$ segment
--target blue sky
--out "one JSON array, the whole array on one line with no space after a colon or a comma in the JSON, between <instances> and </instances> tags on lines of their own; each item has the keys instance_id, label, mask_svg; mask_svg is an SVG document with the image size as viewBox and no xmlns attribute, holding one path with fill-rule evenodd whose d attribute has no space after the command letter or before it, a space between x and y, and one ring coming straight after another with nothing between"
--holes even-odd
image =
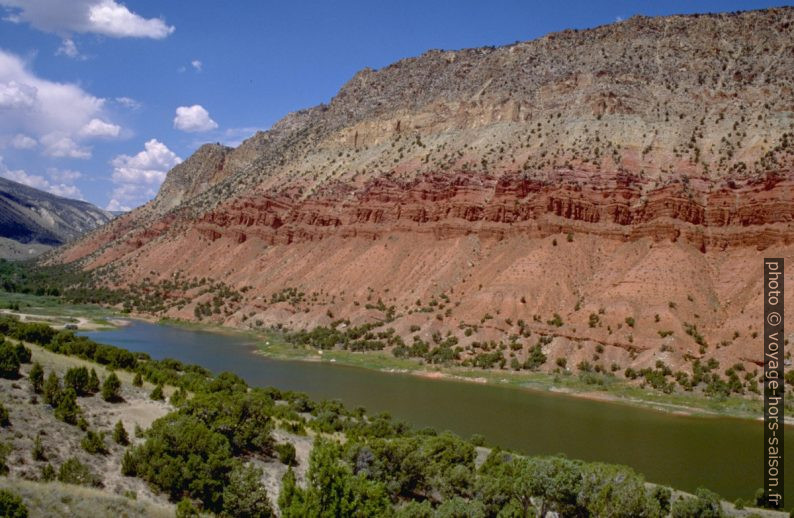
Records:
<instances>
[{"instance_id":1,"label":"blue sky","mask_svg":"<svg viewBox=\"0 0 794 518\"><path fill-rule=\"evenodd\" d=\"M190 155L204 141L235 145L258 129L266 129L288 112L329 101L342 84L363 67L377 68L431 49L448 49L507 44L567 28L586 28L610 23L636 15L732 11L769 7L786 3L754 1L573 1L569 2L489 1L314 1L310 2L220 1L0 0L0 175L68 197L80 198L113 210L128 209L146 202L155 194L168 169Z\"/></svg>"}]
</instances>

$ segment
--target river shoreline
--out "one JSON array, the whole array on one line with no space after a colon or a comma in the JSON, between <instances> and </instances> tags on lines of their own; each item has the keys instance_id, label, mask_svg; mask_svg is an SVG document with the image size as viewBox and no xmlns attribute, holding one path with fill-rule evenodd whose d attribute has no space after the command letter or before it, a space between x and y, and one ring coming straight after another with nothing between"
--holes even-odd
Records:
<instances>
[{"instance_id":1,"label":"river shoreline","mask_svg":"<svg viewBox=\"0 0 794 518\"><path fill-rule=\"evenodd\" d=\"M509 386L523 390L551 393L575 398L627 405L679 416L724 417L748 420L763 421L762 400L732 397L722 402L704 397L678 394L669 395L632 386L618 379L608 390L598 390L579 381L574 374L557 375L546 373L517 373L509 371L479 370L457 367L428 367L410 359L399 359L377 352L355 352L336 350L321 351L293 346L279 339L279 334L273 331L258 331L173 319L159 319L144 315L136 315L132 318L152 323L214 333L249 337L256 347L256 353L272 359L312 362L325 362L395 374L404 374L430 379L470 383ZM785 417L785 425L794 427L794 417ZM757 406L758 412L751 411L751 406Z\"/></svg>"},{"instance_id":2,"label":"river shoreline","mask_svg":"<svg viewBox=\"0 0 794 518\"><path fill-rule=\"evenodd\" d=\"M762 420L762 400L733 397L720 401L699 396L678 393L670 395L637 387L616 379L601 389L581 382L575 374L569 372L561 374L484 370L459 367L424 366L415 360L396 358L381 352L355 352L336 350L319 351L286 343L278 332L270 330L261 331L167 318L160 318L144 314L122 314L110 308L101 307L101 315L82 307L62 305L59 312L48 306L43 313L37 313L34 305L24 311L12 312L4 309L3 313L17 313L52 324L63 329L65 320L75 321L80 331L106 330L124 326L132 320L224 335L241 336L251 340L256 354L275 359L314 362L326 362L395 374L406 374L425 378L469 383L508 386L524 390L551 393L577 398L633 406L675 415L713 417L727 417L752 420ZM794 427L794 417L786 417L785 424ZM80 316L85 310L89 316Z\"/></svg>"}]
</instances>

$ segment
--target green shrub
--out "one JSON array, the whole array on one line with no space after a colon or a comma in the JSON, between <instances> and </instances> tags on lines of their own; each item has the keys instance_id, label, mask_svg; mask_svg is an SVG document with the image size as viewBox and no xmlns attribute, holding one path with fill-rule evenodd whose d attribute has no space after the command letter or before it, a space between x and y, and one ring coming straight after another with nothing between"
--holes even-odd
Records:
<instances>
[{"instance_id":1,"label":"green shrub","mask_svg":"<svg viewBox=\"0 0 794 518\"><path fill-rule=\"evenodd\" d=\"M288 442L280 443L275 446L275 449L278 455L280 461L284 464L288 466L295 466L297 463L296 451L294 445Z\"/></svg>"},{"instance_id":2,"label":"green shrub","mask_svg":"<svg viewBox=\"0 0 794 518\"><path fill-rule=\"evenodd\" d=\"M142 387L143 385L143 380L141 375L139 371L135 376L133 380L133 386L138 387Z\"/></svg>"},{"instance_id":3,"label":"green shrub","mask_svg":"<svg viewBox=\"0 0 794 518\"><path fill-rule=\"evenodd\" d=\"M632 328L634 328L636 323L635 319L632 317L626 317L625 321L628 326Z\"/></svg>"},{"instance_id":4,"label":"green shrub","mask_svg":"<svg viewBox=\"0 0 794 518\"><path fill-rule=\"evenodd\" d=\"M188 398L188 393L182 386L180 388L173 392L170 398L170 402L173 406L178 407L185 403Z\"/></svg>"},{"instance_id":5,"label":"green shrub","mask_svg":"<svg viewBox=\"0 0 794 518\"><path fill-rule=\"evenodd\" d=\"M161 384L157 384L150 394L150 398L153 400L158 401L164 401L165 397L163 391L163 387Z\"/></svg>"},{"instance_id":6,"label":"green shrub","mask_svg":"<svg viewBox=\"0 0 794 518\"><path fill-rule=\"evenodd\" d=\"M167 493L173 501L179 500L186 496L201 500L206 508L216 512L221 511L223 490L228 481L229 474L235 465L228 440L222 434L214 432L197 418L171 413L155 421L147 434L146 442L127 451L122 460L123 474L138 476L160 491Z\"/></svg>"},{"instance_id":7,"label":"green shrub","mask_svg":"<svg viewBox=\"0 0 794 518\"><path fill-rule=\"evenodd\" d=\"M115 373L111 372L102 384L101 393L102 397L105 401L112 402L121 401L120 393L121 383L118 377Z\"/></svg>"},{"instance_id":8,"label":"green shrub","mask_svg":"<svg viewBox=\"0 0 794 518\"><path fill-rule=\"evenodd\" d=\"M5 427L10 426L11 422L10 421L9 412L5 406L0 402L0 426Z\"/></svg>"},{"instance_id":9,"label":"green shrub","mask_svg":"<svg viewBox=\"0 0 794 518\"><path fill-rule=\"evenodd\" d=\"M43 386L43 391L44 401L48 404L54 407L57 407L61 393L61 386L60 381L56 373L53 370L48 376Z\"/></svg>"},{"instance_id":10,"label":"green shrub","mask_svg":"<svg viewBox=\"0 0 794 518\"><path fill-rule=\"evenodd\" d=\"M47 482L55 480L57 478L57 474L55 470L50 463L48 463L41 467L40 472L40 480Z\"/></svg>"},{"instance_id":11,"label":"green shrub","mask_svg":"<svg viewBox=\"0 0 794 518\"><path fill-rule=\"evenodd\" d=\"M89 380L87 385L86 390L89 394L94 394L100 391L100 382L95 369L91 368L89 376Z\"/></svg>"},{"instance_id":12,"label":"green shrub","mask_svg":"<svg viewBox=\"0 0 794 518\"><path fill-rule=\"evenodd\" d=\"M4 489L0 489L0 516L8 518L27 518L28 514L27 508L20 497Z\"/></svg>"},{"instance_id":13,"label":"green shrub","mask_svg":"<svg viewBox=\"0 0 794 518\"><path fill-rule=\"evenodd\" d=\"M236 466L230 474L228 482L223 490L223 515L237 517L266 517L273 516L273 511L267 495L267 491L261 483L262 469L250 466Z\"/></svg>"},{"instance_id":14,"label":"green shrub","mask_svg":"<svg viewBox=\"0 0 794 518\"><path fill-rule=\"evenodd\" d=\"M187 498L183 498L177 505L175 514L176 518L199 518L200 514L197 508L196 508L191 500Z\"/></svg>"},{"instance_id":15,"label":"green shrub","mask_svg":"<svg viewBox=\"0 0 794 518\"><path fill-rule=\"evenodd\" d=\"M90 375L88 369L84 367L75 367L69 368L64 376L63 381L64 388L69 388L73 389L77 396L83 396L90 395Z\"/></svg>"},{"instance_id":16,"label":"green shrub","mask_svg":"<svg viewBox=\"0 0 794 518\"><path fill-rule=\"evenodd\" d=\"M31 368L28 376L33 390L35 394L41 394L43 389L44 381L44 372L43 368L39 362L35 362Z\"/></svg>"},{"instance_id":17,"label":"green shrub","mask_svg":"<svg viewBox=\"0 0 794 518\"><path fill-rule=\"evenodd\" d=\"M63 390L59 396L57 406L54 413L56 418L61 420L69 424L77 424L78 418L81 412L76 400L77 397L75 391L70 387Z\"/></svg>"},{"instance_id":18,"label":"green shrub","mask_svg":"<svg viewBox=\"0 0 794 518\"><path fill-rule=\"evenodd\" d=\"M125 446L129 444L129 437L127 432L121 420L119 420L116 424L114 428L113 435L113 440L118 444Z\"/></svg>"},{"instance_id":19,"label":"green shrub","mask_svg":"<svg viewBox=\"0 0 794 518\"><path fill-rule=\"evenodd\" d=\"M560 315L556 313L554 313L552 319L547 321L547 324L553 326L557 327L561 327L565 324L564 323Z\"/></svg>"},{"instance_id":20,"label":"green shrub","mask_svg":"<svg viewBox=\"0 0 794 518\"><path fill-rule=\"evenodd\" d=\"M341 453L339 445L318 438L312 450L309 470L307 474L307 485L305 490L296 484L294 474L291 469L285 474L278 503L284 518L295 518L307 516L384 516L391 510L391 504L384 486L376 481L354 475L347 464L338 462Z\"/></svg>"},{"instance_id":21,"label":"green shrub","mask_svg":"<svg viewBox=\"0 0 794 518\"><path fill-rule=\"evenodd\" d=\"M662 514L667 515L670 511L670 505L672 494L671 489L666 487L660 486L656 486L651 492L651 497L655 499L658 504Z\"/></svg>"},{"instance_id":22,"label":"green shrub","mask_svg":"<svg viewBox=\"0 0 794 518\"><path fill-rule=\"evenodd\" d=\"M9 342L3 342L0 346L0 377L8 379L17 379L19 375L20 362L17 356L15 348Z\"/></svg>"},{"instance_id":23,"label":"green shrub","mask_svg":"<svg viewBox=\"0 0 794 518\"><path fill-rule=\"evenodd\" d=\"M724 516L718 495L704 488L696 489L695 498L687 497L676 500L672 507L671 518L719 518Z\"/></svg>"},{"instance_id":24,"label":"green shrub","mask_svg":"<svg viewBox=\"0 0 794 518\"><path fill-rule=\"evenodd\" d=\"M477 434L474 434L470 437L469 442L475 446L477 446L481 447L485 445L485 437L481 434L475 433Z\"/></svg>"},{"instance_id":25,"label":"green shrub","mask_svg":"<svg viewBox=\"0 0 794 518\"><path fill-rule=\"evenodd\" d=\"M6 463L9 455L13 451L12 445L0 442L0 475L5 475L8 473L9 469Z\"/></svg>"},{"instance_id":26,"label":"green shrub","mask_svg":"<svg viewBox=\"0 0 794 518\"><path fill-rule=\"evenodd\" d=\"M80 462L77 458L73 457L66 460L59 469L57 479L61 482L69 484L98 487L102 487L103 485L100 478L96 474L91 471L89 467Z\"/></svg>"},{"instance_id":27,"label":"green shrub","mask_svg":"<svg viewBox=\"0 0 794 518\"><path fill-rule=\"evenodd\" d=\"M46 461L46 455L41 439L39 435L37 435L34 440L33 448L31 452L32 458L36 461Z\"/></svg>"},{"instance_id":28,"label":"green shrub","mask_svg":"<svg viewBox=\"0 0 794 518\"><path fill-rule=\"evenodd\" d=\"M104 432L96 432L89 430L81 441L81 445L84 450L91 454L100 454L104 455L108 453L107 447L104 442Z\"/></svg>"}]
</instances>

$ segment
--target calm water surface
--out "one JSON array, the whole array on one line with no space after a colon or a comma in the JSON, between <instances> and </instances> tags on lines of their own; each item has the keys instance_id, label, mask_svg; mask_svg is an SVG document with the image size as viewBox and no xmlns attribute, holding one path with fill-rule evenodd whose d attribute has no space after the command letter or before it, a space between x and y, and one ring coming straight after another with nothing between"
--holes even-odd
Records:
<instances>
[{"instance_id":1,"label":"calm water surface","mask_svg":"<svg viewBox=\"0 0 794 518\"><path fill-rule=\"evenodd\" d=\"M728 418L681 417L618 404L579 399L568 396L503 387L399 375L328 363L275 360L256 354L254 344L247 338L137 322L117 330L80 333L101 342L148 354L155 359L170 358L203 366L216 373L232 371L254 386L274 386L280 389L305 392L317 399L339 399L348 407L362 406L371 412L385 411L416 426L451 430L465 437L477 432L484 435L488 443L531 454L563 453L571 458L627 464L644 474L648 480L691 491L700 486L708 487L728 499L750 498L762 484L763 431L761 422ZM786 458L786 491L788 505L794 498L794 453ZM794 428L786 427L786 442L794 448Z\"/></svg>"}]
</instances>

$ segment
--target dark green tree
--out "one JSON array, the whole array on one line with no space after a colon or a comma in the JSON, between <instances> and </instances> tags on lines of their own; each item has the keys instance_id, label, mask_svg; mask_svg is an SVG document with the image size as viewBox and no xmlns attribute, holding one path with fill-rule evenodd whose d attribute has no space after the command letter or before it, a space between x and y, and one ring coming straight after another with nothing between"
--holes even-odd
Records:
<instances>
[{"instance_id":1,"label":"dark green tree","mask_svg":"<svg viewBox=\"0 0 794 518\"><path fill-rule=\"evenodd\" d=\"M89 394L94 394L100 391L100 381L94 368L91 368L89 375L88 383L86 389Z\"/></svg>"},{"instance_id":2,"label":"dark green tree","mask_svg":"<svg viewBox=\"0 0 794 518\"><path fill-rule=\"evenodd\" d=\"M113 440L118 444L125 446L129 444L129 437L127 432L121 420L118 420L114 428L113 435Z\"/></svg>"},{"instance_id":3,"label":"dark green tree","mask_svg":"<svg viewBox=\"0 0 794 518\"><path fill-rule=\"evenodd\" d=\"M90 376L87 368L83 366L84 367L73 367L68 369L63 379L64 388L72 388L77 396L85 396L90 394L89 389Z\"/></svg>"},{"instance_id":4,"label":"dark green tree","mask_svg":"<svg viewBox=\"0 0 794 518\"><path fill-rule=\"evenodd\" d=\"M111 372L102 384L101 393L103 400L110 402L116 402L121 400L120 393L121 383L117 375L113 372Z\"/></svg>"},{"instance_id":5,"label":"dark green tree","mask_svg":"<svg viewBox=\"0 0 794 518\"><path fill-rule=\"evenodd\" d=\"M175 514L176 518L199 518L200 514L198 510L193 503L189 498L183 498L177 505Z\"/></svg>"},{"instance_id":6,"label":"dark green tree","mask_svg":"<svg viewBox=\"0 0 794 518\"><path fill-rule=\"evenodd\" d=\"M28 518L28 512L27 508L20 497L4 489L0 489L0 516L7 518Z\"/></svg>"},{"instance_id":7,"label":"dark green tree","mask_svg":"<svg viewBox=\"0 0 794 518\"><path fill-rule=\"evenodd\" d=\"M296 451L294 445L288 442L284 442L276 445L275 449L278 454L279 460L284 464L288 466L293 466L297 465Z\"/></svg>"},{"instance_id":8,"label":"dark green tree","mask_svg":"<svg viewBox=\"0 0 794 518\"><path fill-rule=\"evenodd\" d=\"M122 470L125 475L138 476L159 490L169 494L172 500L177 501L186 496L200 500L207 509L220 513L222 507L222 493L228 482L229 475L236 463L231 454L231 449L225 435L211 431L199 418L171 413L155 421L147 433L146 442L127 451L122 461Z\"/></svg>"},{"instance_id":9,"label":"dark green tree","mask_svg":"<svg viewBox=\"0 0 794 518\"><path fill-rule=\"evenodd\" d=\"M163 392L163 388L162 384L157 384L150 394L150 398L153 400L158 401L164 401L165 397Z\"/></svg>"},{"instance_id":10,"label":"dark green tree","mask_svg":"<svg viewBox=\"0 0 794 518\"><path fill-rule=\"evenodd\" d=\"M720 518L724 515L718 495L704 488L700 488L696 490L694 498L690 497L679 498L673 504L671 514L672 518Z\"/></svg>"},{"instance_id":11,"label":"dark green tree","mask_svg":"<svg viewBox=\"0 0 794 518\"><path fill-rule=\"evenodd\" d=\"M77 420L80 413L80 408L77 403L76 394L73 388L69 387L62 391L56 408L54 413L56 418L61 420L69 424L77 424Z\"/></svg>"},{"instance_id":12,"label":"dark green tree","mask_svg":"<svg viewBox=\"0 0 794 518\"><path fill-rule=\"evenodd\" d=\"M46 455L41 439L39 435L37 435L34 440L32 451L32 458L36 461L46 461Z\"/></svg>"},{"instance_id":13,"label":"dark green tree","mask_svg":"<svg viewBox=\"0 0 794 518\"><path fill-rule=\"evenodd\" d=\"M5 406L0 402L0 427L5 427L10 426L11 422L10 421L9 412Z\"/></svg>"},{"instance_id":14,"label":"dark green tree","mask_svg":"<svg viewBox=\"0 0 794 518\"><path fill-rule=\"evenodd\" d=\"M89 429L81 442L82 449L91 454L100 454L104 455L108 453L107 447L104 442L104 432L95 432Z\"/></svg>"},{"instance_id":15,"label":"dark green tree","mask_svg":"<svg viewBox=\"0 0 794 518\"><path fill-rule=\"evenodd\" d=\"M341 450L339 445L319 438L315 443L311 453L307 489L298 488L289 478L291 470L285 475L284 486L279 501L283 518L310 516L323 517L352 516L381 516L390 512L391 506L387 493L382 484L368 479L361 475L354 475L347 464L340 461Z\"/></svg>"},{"instance_id":16,"label":"dark green tree","mask_svg":"<svg viewBox=\"0 0 794 518\"><path fill-rule=\"evenodd\" d=\"M44 372L43 368L39 362L35 362L32 366L29 375L29 380L34 393L41 394L43 389L44 381Z\"/></svg>"},{"instance_id":17,"label":"dark green tree","mask_svg":"<svg viewBox=\"0 0 794 518\"><path fill-rule=\"evenodd\" d=\"M273 513L265 488L261 485L262 470L251 466L236 466L229 475L229 481L223 491L223 513L229 516L244 518L272 517Z\"/></svg>"},{"instance_id":18,"label":"dark green tree","mask_svg":"<svg viewBox=\"0 0 794 518\"><path fill-rule=\"evenodd\" d=\"M15 379L19 377L20 362L18 358L14 347L9 342L4 342L0 344L0 377L8 379Z\"/></svg>"},{"instance_id":19,"label":"dark green tree","mask_svg":"<svg viewBox=\"0 0 794 518\"><path fill-rule=\"evenodd\" d=\"M102 487L101 479L87 466L74 457L66 460L61 466L58 472L57 479L61 482L71 484L98 487Z\"/></svg>"},{"instance_id":20,"label":"dark green tree","mask_svg":"<svg viewBox=\"0 0 794 518\"><path fill-rule=\"evenodd\" d=\"M58 405L62 391L60 381L56 373L53 370L48 376L43 387L43 391L44 401L48 404L54 407Z\"/></svg>"}]
</instances>

